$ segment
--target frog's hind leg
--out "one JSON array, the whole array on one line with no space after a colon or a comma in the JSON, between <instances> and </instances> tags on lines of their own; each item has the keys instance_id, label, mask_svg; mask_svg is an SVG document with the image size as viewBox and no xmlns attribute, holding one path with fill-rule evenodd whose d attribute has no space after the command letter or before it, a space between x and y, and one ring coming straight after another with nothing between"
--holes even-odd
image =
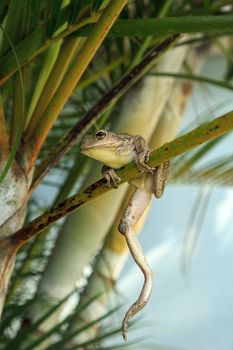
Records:
<instances>
[{"instance_id":1,"label":"frog's hind leg","mask_svg":"<svg viewBox=\"0 0 233 350\"><path fill-rule=\"evenodd\" d=\"M170 167L170 161L167 161L163 163L154 168L154 172L153 181L154 181L153 186L153 191L156 198L160 198L162 195L164 191L165 186L169 175Z\"/></svg>"},{"instance_id":2,"label":"frog's hind leg","mask_svg":"<svg viewBox=\"0 0 233 350\"><path fill-rule=\"evenodd\" d=\"M148 205L151 199L151 193L147 191L137 188L132 196L122 217L118 228L120 233L124 235L128 246L134 260L144 274L144 283L140 294L137 300L134 302L126 313L122 323L122 333L124 340L127 340L127 336L126 334L128 321L138 312L145 306L149 298L151 292L152 286L152 272L146 260L146 258L140 244L133 231L133 227L137 222L141 216Z\"/></svg>"}]
</instances>

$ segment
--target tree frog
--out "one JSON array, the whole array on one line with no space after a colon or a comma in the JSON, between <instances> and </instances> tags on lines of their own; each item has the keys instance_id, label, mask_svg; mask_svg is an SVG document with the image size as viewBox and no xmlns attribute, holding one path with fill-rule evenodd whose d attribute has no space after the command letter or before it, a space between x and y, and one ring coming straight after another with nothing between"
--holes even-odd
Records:
<instances>
[{"instance_id":1,"label":"tree frog","mask_svg":"<svg viewBox=\"0 0 233 350\"><path fill-rule=\"evenodd\" d=\"M119 232L125 237L127 244L132 256L144 275L144 283L140 294L138 298L132 305L126 313L122 323L122 334L125 341L127 338L127 325L129 320L139 311L145 306L150 296L152 287L152 273L139 242L134 233L133 228L150 202L153 193L158 198L162 196L165 185L168 175L170 166L170 162L168 161L154 168L150 167L147 163L149 159L150 150L144 138L138 135L134 136L126 133L117 134L103 129L98 131L93 135L85 135L81 142L80 149L82 153L103 163L102 173L106 181L106 185L110 187L117 188L121 180L116 174L115 169L119 169L134 160L139 171L139 177L129 182L136 188L121 218L118 228Z\"/></svg>"}]
</instances>

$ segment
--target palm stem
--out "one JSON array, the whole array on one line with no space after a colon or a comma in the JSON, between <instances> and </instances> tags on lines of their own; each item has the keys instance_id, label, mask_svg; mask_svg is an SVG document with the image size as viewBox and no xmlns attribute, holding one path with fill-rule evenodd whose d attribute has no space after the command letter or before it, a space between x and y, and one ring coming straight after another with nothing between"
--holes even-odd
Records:
<instances>
[{"instance_id":1,"label":"palm stem","mask_svg":"<svg viewBox=\"0 0 233 350\"><path fill-rule=\"evenodd\" d=\"M30 122L25 135L25 141L27 142L29 141L39 122L41 117L45 111L51 99L54 95L58 87L63 79L65 74L74 55L78 45L81 40L75 37L71 37L67 42L65 42L62 48L54 66L38 101L33 114L32 114Z\"/></svg>"},{"instance_id":2,"label":"palm stem","mask_svg":"<svg viewBox=\"0 0 233 350\"><path fill-rule=\"evenodd\" d=\"M230 89L228 90L233 90L233 84L228 82L228 81L216 79L205 76L181 73L163 72L153 72L152 74L156 76L163 77L172 77L180 79L196 81L201 83L205 83L217 86L223 88Z\"/></svg>"},{"instance_id":3,"label":"palm stem","mask_svg":"<svg viewBox=\"0 0 233 350\"><path fill-rule=\"evenodd\" d=\"M22 104L24 103L23 101L23 97L22 93L21 84L19 73L16 73L14 77L14 85L13 90L14 96L13 111L11 121L10 138L10 142L11 146L13 144L17 133L18 127L18 120L24 117L19 115L19 114L23 112L23 108Z\"/></svg>"},{"instance_id":4,"label":"palm stem","mask_svg":"<svg viewBox=\"0 0 233 350\"><path fill-rule=\"evenodd\" d=\"M1 161L6 158L9 153L9 139L7 129L4 112L2 99L0 95L0 159Z\"/></svg>"}]
</instances>

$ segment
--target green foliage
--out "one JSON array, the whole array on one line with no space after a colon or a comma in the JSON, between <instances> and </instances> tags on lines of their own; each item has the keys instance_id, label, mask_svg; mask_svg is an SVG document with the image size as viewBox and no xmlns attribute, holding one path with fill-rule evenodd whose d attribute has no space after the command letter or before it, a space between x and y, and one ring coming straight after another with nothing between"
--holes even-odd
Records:
<instances>
[{"instance_id":1,"label":"green foliage","mask_svg":"<svg viewBox=\"0 0 233 350\"><path fill-rule=\"evenodd\" d=\"M68 1L56 0L28 0L24 1L8 0L0 0L0 20L3 33L0 56L0 75L1 91L8 134L14 136L7 162L0 176L0 183L11 167L16 155L22 167L26 161L20 154L25 144L24 136L30 123L29 111L34 92L41 96L43 88L50 79L54 67L61 57L65 45L75 37L79 43L72 50L65 76L75 62L79 51L83 44L83 37L88 35L109 2L105 0L72 0ZM123 77L153 48L166 36L177 32L192 33L183 45L201 44L210 45L224 34L232 32L233 13L230 6L229 11L223 14L222 9L223 5L232 5L232 1L158 1L145 2L141 1L130 1L123 11L94 58L85 70L82 77L53 126L37 158L36 171L46 156L50 155L55 146L78 122L82 123L84 115ZM26 350L35 349L50 338L51 342L45 349L74 349L84 347L103 349L116 349L128 346L119 344L108 347L104 341L120 333L119 325L98 330L96 337L81 344L71 343L76 336L94 326L100 326L103 320L109 320L110 325L116 309L109 310L103 316L81 328L71 331L70 325L96 298L91 299L84 305L77 304L66 317L45 333L38 335L37 331L42 323L52 315L70 296L60 301L38 320L31 324L27 324L28 309L41 300L35 297L39 281L44 271L56 241L59 224L47 233L28 243L22 250L18 256L0 329L0 348ZM52 176L46 178L42 184L49 191L54 190L54 194L47 203L40 200L37 193L29 200L26 222L39 215L47 208L56 204L82 187L91 163L79 155L78 145L74 145L62 158L51 171ZM206 184L211 183L218 185L232 186L233 162L232 154L200 166L201 161L222 142L223 137L207 143L175 161L170 180L174 182ZM212 84L232 90L232 83L228 80L216 80L212 78L193 74L172 74L168 72L157 72L156 75L196 81L203 84ZM85 127L91 132L103 127L111 128L115 121L120 104L116 100L110 109L109 105L94 125ZM227 50L222 53L228 61L227 79L232 78L232 50ZM61 39L61 45L57 49L52 61L49 52ZM58 87L63 84L58 73L55 83L59 82ZM18 91L14 80L19 77ZM39 86L41 74L43 79L43 87ZM150 348L159 349L166 349L158 345ZM35 127L39 128L40 114ZM43 73L43 69L49 70L48 75ZM48 105L53 97L48 96ZM73 293L80 295L80 290ZM38 107L36 102L33 111ZM58 175L58 180L53 180Z\"/></svg>"},{"instance_id":2,"label":"green foliage","mask_svg":"<svg viewBox=\"0 0 233 350\"><path fill-rule=\"evenodd\" d=\"M180 33L195 33L202 32L207 33L209 32L219 34L227 34L232 33L232 26L233 16L224 16L224 18L221 16L203 16L183 17L179 17L148 19L137 19L119 20L112 28L109 34L110 37L132 37L139 36L137 37L160 36L158 37ZM91 28L87 29L79 30L78 34L82 36L86 36Z\"/></svg>"},{"instance_id":3,"label":"green foliage","mask_svg":"<svg viewBox=\"0 0 233 350\"><path fill-rule=\"evenodd\" d=\"M119 333L120 329L112 327L103 333L101 336L95 337L89 341L78 344L73 347L70 345L75 337L92 327L97 326L102 321L108 318L118 310L118 308L111 309L102 316L84 326L78 328L74 331L70 331L70 324L78 317L80 313L85 311L99 296L97 295L81 305L79 304L74 308L72 312L48 331L38 336L36 336L38 330L44 321L48 318L72 296L76 295L78 291L74 291L68 295L54 306L52 307L41 317L36 321L30 324L27 318L27 313L30 309L30 307L41 301L38 297L30 300L19 306L13 305L9 305L4 312L0 329L0 346L5 344L4 350L16 348L20 350L28 350L35 349L42 344L49 338L54 339L51 345L46 347L47 350L58 349L66 349L79 348L86 345L93 345L98 344L100 340L110 338L114 335ZM19 329L11 326L17 321L20 321L21 325ZM35 339L28 342L29 334L33 335L35 332Z\"/></svg>"}]
</instances>

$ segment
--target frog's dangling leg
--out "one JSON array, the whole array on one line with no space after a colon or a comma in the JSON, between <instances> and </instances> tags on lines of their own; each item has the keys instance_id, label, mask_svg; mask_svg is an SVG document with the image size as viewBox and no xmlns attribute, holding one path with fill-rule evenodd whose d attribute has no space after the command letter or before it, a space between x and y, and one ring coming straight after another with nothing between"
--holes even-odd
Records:
<instances>
[{"instance_id":1,"label":"frog's dangling leg","mask_svg":"<svg viewBox=\"0 0 233 350\"><path fill-rule=\"evenodd\" d=\"M133 227L137 222L150 202L151 198L151 192L146 191L143 189L137 188L133 194L122 217L118 228L119 232L125 236L127 244L134 260L144 274L144 283L140 294L137 300L134 302L126 313L124 318L122 322L122 333L124 340L127 340L127 325L129 320L138 312L145 306L150 296L152 287L152 272L146 260L146 258L138 240L134 234Z\"/></svg>"}]
</instances>

